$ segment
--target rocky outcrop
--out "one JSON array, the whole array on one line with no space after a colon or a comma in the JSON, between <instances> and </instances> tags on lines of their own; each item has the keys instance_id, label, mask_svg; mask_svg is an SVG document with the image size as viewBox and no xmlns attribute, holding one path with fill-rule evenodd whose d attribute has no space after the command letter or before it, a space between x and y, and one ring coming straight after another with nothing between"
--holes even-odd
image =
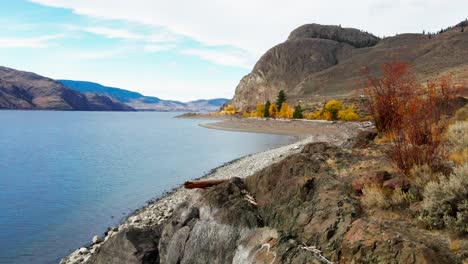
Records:
<instances>
[{"instance_id":1,"label":"rocky outcrop","mask_svg":"<svg viewBox=\"0 0 468 264\"><path fill-rule=\"evenodd\" d=\"M244 109L254 104L258 101L263 102L268 99L273 100L280 90L288 90L288 87L294 87L312 72L318 72L326 69L336 64L349 55L352 48L350 45L330 40L322 39L302 38L290 40L276 46L263 55L255 66L251 74L244 77L236 89L235 96L232 102L239 108Z\"/></svg>"},{"instance_id":2,"label":"rocky outcrop","mask_svg":"<svg viewBox=\"0 0 468 264\"><path fill-rule=\"evenodd\" d=\"M436 35L410 34L401 34L391 37L380 39L371 34L356 29L325 25L311 24L301 26L292 32L287 40L267 51L256 64L251 73L243 77L236 88L235 94L231 102L234 106L242 110L255 107L257 101L263 102L267 100L274 101L280 89L285 90L290 104L322 101L329 98L340 98L354 96L354 92L361 87L356 82L362 79L362 68L367 66L372 74L378 73L380 65L392 59L406 61L413 65L412 69L422 81L434 77L440 73L451 73L461 81L468 79L468 52L466 48L468 44L468 30L460 30L464 23L460 24Z\"/></svg>"},{"instance_id":3,"label":"rocky outcrop","mask_svg":"<svg viewBox=\"0 0 468 264\"><path fill-rule=\"evenodd\" d=\"M61 84L53 80L33 73L18 71L10 68L0 67L0 109L22 109L63 110L100 111L134 111L134 109L111 98L106 96L101 96L94 94L84 94L66 88Z\"/></svg>"},{"instance_id":4,"label":"rocky outcrop","mask_svg":"<svg viewBox=\"0 0 468 264\"><path fill-rule=\"evenodd\" d=\"M346 43L352 46L357 48L370 47L376 45L380 39L372 34L357 29L351 28L343 28L340 26L328 25L312 24L308 24L299 27L290 33L288 40L315 38L333 40L342 43Z\"/></svg>"},{"instance_id":5,"label":"rocky outcrop","mask_svg":"<svg viewBox=\"0 0 468 264\"><path fill-rule=\"evenodd\" d=\"M353 154L353 150L329 145L325 143L313 143L305 146L301 152L290 156L242 180L237 178L198 192L189 200L177 208L167 221L143 228L124 229L104 242L90 259L90 263L295 263L461 263L460 255L451 254L441 237L434 237L431 232L408 224L383 217L379 220L363 209L350 185L341 172L354 166L363 157Z\"/></svg>"}]
</instances>

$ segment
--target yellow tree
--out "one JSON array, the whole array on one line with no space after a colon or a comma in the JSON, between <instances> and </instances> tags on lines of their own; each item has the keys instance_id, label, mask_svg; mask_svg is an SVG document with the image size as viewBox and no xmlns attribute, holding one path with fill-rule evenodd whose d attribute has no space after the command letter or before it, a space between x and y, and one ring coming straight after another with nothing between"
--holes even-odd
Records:
<instances>
[{"instance_id":1,"label":"yellow tree","mask_svg":"<svg viewBox=\"0 0 468 264\"><path fill-rule=\"evenodd\" d=\"M292 108L286 103L283 102L281 106L281 109L279 113L278 112L278 117L281 118L292 118L293 112Z\"/></svg>"},{"instance_id":2,"label":"yellow tree","mask_svg":"<svg viewBox=\"0 0 468 264\"><path fill-rule=\"evenodd\" d=\"M269 116L273 118L275 118L277 114L277 108L275 104L271 104L269 108Z\"/></svg>"},{"instance_id":3,"label":"yellow tree","mask_svg":"<svg viewBox=\"0 0 468 264\"><path fill-rule=\"evenodd\" d=\"M338 100L331 100L327 102L324 107L323 110L324 116L327 112L329 116L329 118L324 118L328 120L330 119L333 120L337 120L338 118L338 112L343 109L342 105L341 104Z\"/></svg>"},{"instance_id":4,"label":"yellow tree","mask_svg":"<svg viewBox=\"0 0 468 264\"><path fill-rule=\"evenodd\" d=\"M257 102L256 111L256 116L259 117L263 117L264 115L264 106L259 102Z\"/></svg>"}]
</instances>

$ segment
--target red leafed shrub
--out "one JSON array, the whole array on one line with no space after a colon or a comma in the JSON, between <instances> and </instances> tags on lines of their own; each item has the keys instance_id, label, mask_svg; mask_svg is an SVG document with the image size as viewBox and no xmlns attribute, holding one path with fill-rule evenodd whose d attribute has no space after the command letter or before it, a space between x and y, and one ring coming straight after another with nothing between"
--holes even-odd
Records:
<instances>
[{"instance_id":1,"label":"red leafed shrub","mask_svg":"<svg viewBox=\"0 0 468 264\"><path fill-rule=\"evenodd\" d=\"M384 63L381 68L383 77L378 79L367 74L364 90L369 100L369 111L373 117L377 130L384 134L390 134L394 140L390 145L388 152L391 159L401 171L408 173L413 166L427 164L435 171L440 170L441 161L444 154L441 146L443 133L447 124L440 117L452 114L455 109L454 103L457 95L465 88L453 85L452 76L448 75L429 81L425 85L418 83L415 76L409 70L409 64L402 62Z\"/></svg>"}]
</instances>

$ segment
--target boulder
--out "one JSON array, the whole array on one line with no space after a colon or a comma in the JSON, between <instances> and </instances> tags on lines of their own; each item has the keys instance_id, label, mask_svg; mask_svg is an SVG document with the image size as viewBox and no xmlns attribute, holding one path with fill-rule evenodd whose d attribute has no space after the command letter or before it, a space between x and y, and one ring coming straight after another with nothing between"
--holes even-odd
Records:
<instances>
[{"instance_id":1,"label":"boulder","mask_svg":"<svg viewBox=\"0 0 468 264\"><path fill-rule=\"evenodd\" d=\"M131 228L118 232L117 234L109 238L99 249L98 253L93 255L89 260L88 263L95 264L109 264L107 263L120 264L135 263L148 264L159 263L158 244L160 234L160 230L149 228L142 229L136 228Z\"/></svg>"}]
</instances>

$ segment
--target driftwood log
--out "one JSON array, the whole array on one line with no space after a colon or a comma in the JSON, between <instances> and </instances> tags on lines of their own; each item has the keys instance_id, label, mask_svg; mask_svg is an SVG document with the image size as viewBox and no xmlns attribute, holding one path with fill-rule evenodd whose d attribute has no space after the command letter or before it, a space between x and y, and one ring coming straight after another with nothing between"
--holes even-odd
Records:
<instances>
[{"instance_id":1,"label":"driftwood log","mask_svg":"<svg viewBox=\"0 0 468 264\"><path fill-rule=\"evenodd\" d=\"M184 187L187 189L204 188L210 187L213 186L226 182L228 180L201 180L197 181L187 181L184 183Z\"/></svg>"}]
</instances>

